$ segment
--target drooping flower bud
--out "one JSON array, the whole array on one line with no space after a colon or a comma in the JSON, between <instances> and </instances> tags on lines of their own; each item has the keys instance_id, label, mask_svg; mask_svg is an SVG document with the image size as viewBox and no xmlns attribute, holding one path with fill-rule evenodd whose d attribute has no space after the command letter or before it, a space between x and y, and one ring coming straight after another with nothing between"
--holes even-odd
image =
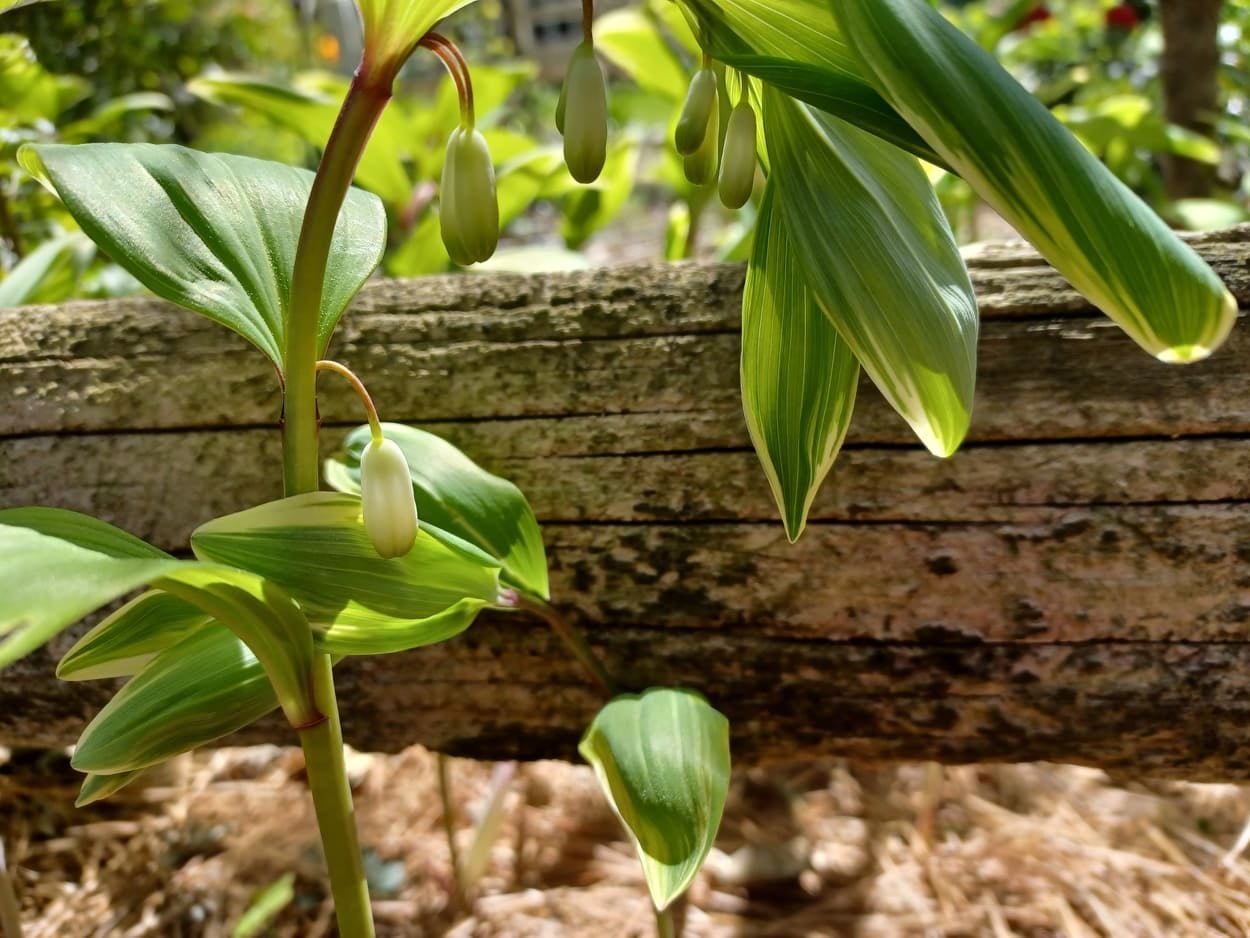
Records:
<instances>
[{"instance_id":1,"label":"drooping flower bud","mask_svg":"<svg viewBox=\"0 0 1250 938\"><path fill-rule=\"evenodd\" d=\"M365 449L361 457L361 493L364 528L379 556L388 559L403 556L412 548L418 532L418 518L412 481L406 459L400 447L392 439L373 440Z\"/></svg>"},{"instance_id":2,"label":"drooping flower bud","mask_svg":"<svg viewBox=\"0 0 1250 938\"><path fill-rule=\"evenodd\" d=\"M682 156L690 156L696 152L706 137L711 111L716 104L717 94L717 79L714 71L708 67L703 67L696 72L692 80L679 118L674 137L676 149Z\"/></svg>"},{"instance_id":3,"label":"drooping flower bud","mask_svg":"<svg viewBox=\"0 0 1250 938\"><path fill-rule=\"evenodd\" d=\"M749 199L753 190L756 172L756 138L757 128L755 111L746 96L734 107L728 121L721 164L719 191L721 201L728 209L740 209Z\"/></svg>"},{"instance_id":4,"label":"drooping flower bud","mask_svg":"<svg viewBox=\"0 0 1250 938\"><path fill-rule=\"evenodd\" d=\"M565 83L563 118L557 108L557 126L563 126L565 161L574 179L583 184L594 182L602 171L606 158L607 134L607 99L606 84L602 68L589 41L583 41L574 52L570 62Z\"/></svg>"},{"instance_id":5,"label":"drooping flower bud","mask_svg":"<svg viewBox=\"0 0 1250 938\"><path fill-rule=\"evenodd\" d=\"M555 123L558 133L563 137L565 128L565 119L567 107L568 81L568 74L562 84L555 113Z\"/></svg>"},{"instance_id":6,"label":"drooping flower bud","mask_svg":"<svg viewBox=\"0 0 1250 938\"><path fill-rule=\"evenodd\" d=\"M686 177L692 183L700 186L709 184L716 180L720 150L720 126L719 93L713 96L703 139L697 150L683 159L683 166Z\"/></svg>"},{"instance_id":7,"label":"drooping flower bud","mask_svg":"<svg viewBox=\"0 0 1250 938\"><path fill-rule=\"evenodd\" d=\"M493 255L499 239L499 214L494 169L488 145L481 133L472 128L458 127L452 133L448 143L441 184L440 225L443 242L452 260L462 266L484 261Z\"/></svg>"}]
</instances>

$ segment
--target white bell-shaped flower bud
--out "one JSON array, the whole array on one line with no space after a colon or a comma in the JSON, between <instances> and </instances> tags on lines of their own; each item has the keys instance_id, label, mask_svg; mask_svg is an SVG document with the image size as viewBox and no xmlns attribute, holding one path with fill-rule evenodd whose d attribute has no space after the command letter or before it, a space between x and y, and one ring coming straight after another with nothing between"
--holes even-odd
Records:
<instances>
[{"instance_id":1,"label":"white bell-shaped flower bud","mask_svg":"<svg viewBox=\"0 0 1250 938\"><path fill-rule=\"evenodd\" d=\"M364 527L377 553L387 559L403 556L412 548L418 532L418 516L411 476L406 459L400 447L390 439L373 440L366 448L361 458L361 492Z\"/></svg>"},{"instance_id":2,"label":"white bell-shaped flower bud","mask_svg":"<svg viewBox=\"0 0 1250 938\"><path fill-rule=\"evenodd\" d=\"M705 66L696 72L691 82L675 131L675 145L678 152L684 156L693 155L703 143L708 130L710 116L718 94L716 73L710 68Z\"/></svg>"},{"instance_id":3,"label":"white bell-shaped flower bud","mask_svg":"<svg viewBox=\"0 0 1250 938\"><path fill-rule=\"evenodd\" d=\"M608 112L606 82L592 44L585 40L574 52L570 61L565 84L564 107L557 110L557 124L563 127L565 160L573 179L584 184L593 183L602 171L606 158Z\"/></svg>"},{"instance_id":4,"label":"white bell-shaped flower bud","mask_svg":"<svg viewBox=\"0 0 1250 938\"><path fill-rule=\"evenodd\" d=\"M754 186L757 159L756 146L757 127L755 110L749 102L745 99L733 108L728 123L721 162L719 193L722 203L729 209L739 209L749 200Z\"/></svg>"}]
</instances>

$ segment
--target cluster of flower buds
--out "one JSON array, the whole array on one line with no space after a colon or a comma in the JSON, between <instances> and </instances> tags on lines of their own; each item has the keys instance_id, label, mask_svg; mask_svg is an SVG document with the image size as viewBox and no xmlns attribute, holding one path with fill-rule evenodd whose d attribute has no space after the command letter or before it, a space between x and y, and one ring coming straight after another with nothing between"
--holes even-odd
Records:
<instances>
[{"instance_id":1,"label":"cluster of flower buds","mask_svg":"<svg viewBox=\"0 0 1250 938\"><path fill-rule=\"evenodd\" d=\"M684 169L687 180L696 185L707 185L716 180L719 167L719 196L727 208L740 209L749 199L754 187L756 172L756 113L750 101L750 84L746 75L740 75L741 94L728 119L722 146L720 111L720 79L707 58L693 77L675 130L675 147L684 158Z\"/></svg>"},{"instance_id":2,"label":"cluster of flower buds","mask_svg":"<svg viewBox=\"0 0 1250 938\"><path fill-rule=\"evenodd\" d=\"M466 266L489 259L497 248L499 236L499 211L493 162L486 139L475 127L473 91L467 63L455 44L432 31L423 37L420 44L435 52L443 61L456 84L460 99L461 121L448 140L440 188L440 226L442 239L450 257L457 265Z\"/></svg>"},{"instance_id":3,"label":"cluster of flower buds","mask_svg":"<svg viewBox=\"0 0 1250 938\"><path fill-rule=\"evenodd\" d=\"M571 175L578 182L588 184L594 182L602 171L606 160L608 107L605 76L595 52L588 24L584 40L574 51L569 64L556 111L556 125L564 140L564 156Z\"/></svg>"},{"instance_id":4,"label":"cluster of flower buds","mask_svg":"<svg viewBox=\"0 0 1250 938\"><path fill-rule=\"evenodd\" d=\"M379 556L386 559L400 557L408 553L414 545L418 530L418 516L411 474L402 449L393 441L377 435L364 450L360 461L362 514L365 531Z\"/></svg>"}]
</instances>

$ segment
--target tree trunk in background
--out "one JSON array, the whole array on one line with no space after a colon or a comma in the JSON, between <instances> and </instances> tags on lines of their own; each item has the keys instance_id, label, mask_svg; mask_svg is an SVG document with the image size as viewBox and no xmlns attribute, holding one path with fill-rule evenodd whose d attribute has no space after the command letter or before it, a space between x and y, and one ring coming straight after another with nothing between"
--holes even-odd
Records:
<instances>
[{"instance_id":1,"label":"tree trunk in background","mask_svg":"<svg viewBox=\"0 0 1250 938\"><path fill-rule=\"evenodd\" d=\"M1219 67L1218 26L1223 0L1159 0L1164 42L1161 70L1166 118L1172 123L1207 136L1213 135L1213 118L1219 107L1218 71ZM1211 195L1215 180L1215 167L1171 154L1165 154L1163 163L1165 187L1170 198L1207 197Z\"/></svg>"}]
</instances>

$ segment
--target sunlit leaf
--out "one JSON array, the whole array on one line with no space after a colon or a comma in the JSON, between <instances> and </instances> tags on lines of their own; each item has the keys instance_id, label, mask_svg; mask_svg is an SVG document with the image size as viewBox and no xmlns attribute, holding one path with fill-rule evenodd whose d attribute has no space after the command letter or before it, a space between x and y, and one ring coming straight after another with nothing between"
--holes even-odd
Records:
<instances>
[{"instance_id":1,"label":"sunlit leaf","mask_svg":"<svg viewBox=\"0 0 1250 938\"><path fill-rule=\"evenodd\" d=\"M214 622L157 655L111 699L83 731L70 763L79 771L110 775L142 769L239 730L275 708L278 702L263 669L249 649L230 630Z\"/></svg>"},{"instance_id":2,"label":"sunlit leaf","mask_svg":"<svg viewBox=\"0 0 1250 938\"><path fill-rule=\"evenodd\" d=\"M934 192L917 160L867 133L768 88L764 98L764 116L776 203L812 294L873 381L931 452L942 457L953 454L968 430L973 403L978 322L975 296L952 234Z\"/></svg>"},{"instance_id":3,"label":"sunlit leaf","mask_svg":"<svg viewBox=\"0 0 1250 938\"><path fill-rule=\"evenodd\" d=\"M32 5L41 2L53 2L53 0L0 0L0 14L13 10Z\"/></svg>"},{"instance_id":4,"label":"sunlit leaf","mask_svg":"<svg viewBox=\"0 0 1250 938\"><path fill-rule=\"evenodd\" d=\"M423 517L415 546L405 556L385 561L377 555L363 527L359 497L323 491L289 498L214 520L194 531L191 544L198 557L250 571L281 587L295 599L315 631L319 648L339 654L370 654L397 651L441 641L463 631L481 609L499 600L498 567L493 559L465 542L452 550L433 535L433 524Z\"/></svg>"},{"instance_id":5,"label":"sunlit leaf","mask_svg":"<svg viewBox=\"0 0 1250 938\"><path fill-rule=\"evenodd\" d=\"M600 711L579 744L579 753L590 763L607 798L634 841L654 906L663 911L689 887L711 848L720 823L730 778L729 723L701 695L687 690L651 689L640 696L626 695L615 698Z\"/></svg>"},{"instance_id":6,"label":"sunlit leaf","mask_svg":"<svg viewBox=\"0 0 1250 938\"><path fill-rule=\"evenodd\" d=\"M942 160L874 87L867 72L845 40L829 10L827 0L679 0L690 15L702 46L716 59L763 80L775 88L848 121L933 163Z\"/></svg>"},{"instance_id":7,"label":"sunlit leaf","mask_svg":"<svg viewBox=\"0 0 1250 938\"><path fill-rule=\"evenodd\" d=\"M0 668L23 656L89 613L153 579L178 568L180 561L107 523L74 512L42 508L0 509L0 652Z\"/></svg>"},{"instance_id":8,"label":"sunlit leaf","mask_svg":"<svg viewBox=\"0 0 1250 938\"><path fill-rule=\"evenodd\" d=\"M195 78L187 84L187 91L213 103L245 109L295 133L318 148L325 148L347 89L346 82L337 75L326 91L270 82L249 75L216 72ZM388 205L401 206L411 195L412 185L401 158L416 142L405 138L402 123L394 108L388 108L379 120L356 170L356 183L377 195Z\"/></svg>"},{"instance_id":9,"label":"sunlit leaf","mask_svg":"<svg viewBox=\"0 0 1250 938\"><path fill-rule=\"evenodd\" d=\"M742 316L741 389L748 428L792 542L801 535L815 492L831 467L849 426L859 375L859 363L814 299L785 222L775 205L775 183L770 183L762 202L744 294Z\"/></svg>"},{"instance_id":10,"label":"sunlit leaf","mask_svg":"<svg viewBox=\"0 0 1250 938\"><path fill-rule=\"evenodd\" d=\"M1217 199L1194 199L1178 199L1168 206L1165 215L1173 220L1182 229L1197 231L1213 230L1231 227L1250 220L1250 213L1235 202Z\"/></svg>"},{"instance_id":11,"label":"sunlit leaf","mask_svg":"<svg viewBox=\"0 0 1250 938\"><path fill-rule=\"evenodd\" d=\"M0 615L0 667L21 657L88 613L146 583L177 596L228 626L251 646L262 663L292 724L301 726L317 717L310 681L312 654L311 632L298 607L275 586L246 571L176 559L109 524L75 512L43 508L0 510L0 594L5 600Z\"/></svg>"},{"instance_id":12,"label":"sunlit leaf","mask_svg":"<svg viewBox=\"0 0 1250 938\"><path fill-rule=\"evenodd\" d=\"M363 23L366 63L383 65L397 72L422 37L441 19L471 4L473 0L363 0L356 0Z\"/></svg>"},{"instance_id":13,"label":"sunlit leaf","mask_svg":"<svg viewBox=\"0 0 1250 938\"><path fill-rule=\"evenodd\" d=\"M59 129L60 140L80 140L118 130L118 126L132 115L155 111L170 112L175 109L174 103L167 95L155 92L136 92L107 100L94 109L87 117L69 123Z\"/></svg>"},{"instance_id":14,"label":"sunlit leaf","mask_svg":"<svg viewBox=\"0 0 1250 938\"><path fill-rule=\"evenodd\" d=\"M430 523L430 534L458 550L466 541L500 564L504 581L543 598L549 598L548 571L542 538L535 516L522 492L512 483L484 470L453 445L434 434L399 424L383 424L384 435L398 444L405 453L412 476L421 524ZM325 463L326 483L343 492L358 493L360 456L370 439L369 427L363 426L349 433L340 452Z\"/></svg>"},{"instance_id":15,"label":"sunlit leaf","mask_svg":"<svg viewBox=\"0 0 1250 938\"><path fill-rule=\"evenodd\" d=\"M148 591L133 599L90 630L63 656L58 665L57 675L61 680L76 681L130 676L136 673L159 652L169 647L209 621L211 617L195 605L161 591Z\"/></svg>"},{"instance_id":16,"label":"sunlit leaf","mask_svg":"<svg viewBox=\"0 0 1250 938\"><path fill-rule=\"evenodd\" d=\"M279 366L283 363L291 276L300 228L313 177L311 172L271 162L231 155L207 154L173 145L128 144L26 145L18 153L23 166L57 193L83 230L116 261L156 294L223 324L251 341ZM340 215L330 252L319 324L319 349L323 350L344 308L379 262L386 238L385 212L375 196L352 189Z\"/></svg>"},{"instance_id":17,"label":"sunlit leaf","mask_svg":"<svg viewBox=\"0 0 1250 938\"><path fill-rule=\"evenodd\" d=\"M685 66L674 53L654 23L643 11L631 7L610 11L597 19L594 32L596 48L607 60L630 76L641 88L676 101L681 101L689 77Z\"/></svg>"},{"instance_id":18,"label":"sunlit leaf","mask_svg":"<svg viewBox=\"0 0 1250 938\"><path fill-rule=\"evenodd\" d=\"M1224 341L1236 317L1237 304L1211 269L1149 208L1068 133L1057 120L986 53L922 0L837 0L831 5L838 22L880 92L974 189L1029 240L1059 272L1122 327L1139 345L1166 362L1187 362L1203 358Z\"/></svg>"},{"instance_id":19,"label":"sunlit leaf","mask_svg":"<svg viewBox=\"0 0 1250 938\"><path fill-rule=\"evenodd\" d=\"M77 289L80 276L94 255L94 245L79 232L68 232L45 241L21 260L0 282L0 308L12 307L40 303L55 303L71 297Z\"/></svg>"},{"instance_id":20,"label":"sunlit leaf","mask_svg":"<svg viewBox=\"0 0 1250 938\"><path fill-rule=\"evenodd\" d=\"M134 781L142 774L143 769L135 770L111 774L88 773L80 787L80 791L74 802L75 807L83 807L105 799L121 790Z\"/></svg>"},{"instance_id":21,"label":"sunlit leaf","mask_svg":"<svg viewBox=\"0 0 1250 938\"><path fill-rule=\"evenodd\" d=\"M265 932L273 918L295 899L295 873L288 872L257 893L231 932L231 938L252 938Z\"/></svg>"}]
</instances>

